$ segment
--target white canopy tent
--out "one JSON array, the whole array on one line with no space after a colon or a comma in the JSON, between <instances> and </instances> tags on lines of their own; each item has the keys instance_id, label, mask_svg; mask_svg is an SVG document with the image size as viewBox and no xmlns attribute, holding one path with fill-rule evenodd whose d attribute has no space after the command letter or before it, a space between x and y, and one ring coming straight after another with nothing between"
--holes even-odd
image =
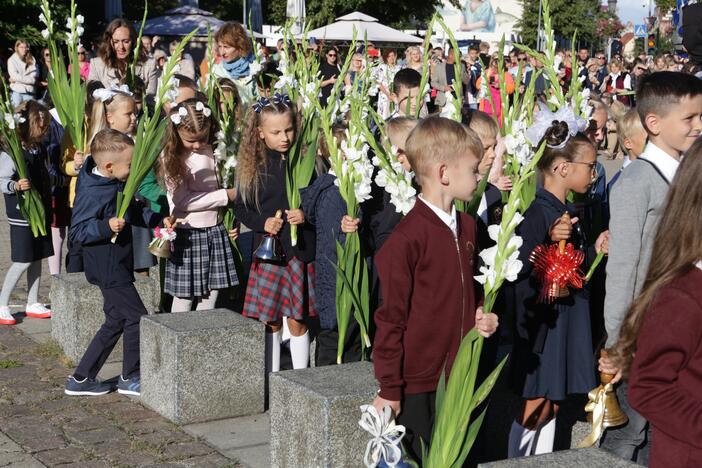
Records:
<instances>
[{"instance_id":1,"label":"white canopy tent","mask_svg":"<svg viewBox=\"0 0 702 468\"><path fill-rule=\"evenodd\" d=\"M312 30L308 32L307 37L319 40L332 41L351 41L353 38L354 27L356 31L356 36L358 40L364 40L365 37L369 42L380 43L421 43L424 41L417 37L389 27L379 23L377 19L368 15L358 12L354 12L347 15L339 17L336 22L323 27Z\"/></svg>"}]
</instances>

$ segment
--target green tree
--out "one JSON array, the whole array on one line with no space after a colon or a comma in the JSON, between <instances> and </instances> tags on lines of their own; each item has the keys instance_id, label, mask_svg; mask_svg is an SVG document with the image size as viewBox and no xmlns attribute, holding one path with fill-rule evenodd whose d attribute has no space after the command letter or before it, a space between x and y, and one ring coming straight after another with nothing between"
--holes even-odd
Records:
<instances>
[{"instance_id":1,"label":"green tree","mask_svg":"<svg viewBox=\"0 0 702 468\"><path fill-rule=\"evenodd\" d=\"M554 31L557 37L569 39L577 32L577 39L580 45L589 45L597 42L596 31L596 23L601 14L600 9L600 0L550 0L551 15ZM536 45L540 0L522 0L523 12L521 20L517 23L523 42L532 47Z\"/></svg>"},{"instance_id":2,"label":"green tree","mask_svg":"<svg viewBox=\"0 0 702 468\"><path fill-rule=\"evenodd\" d=\"M0 46L4 52L9 49L13 49L15 41L19 39L27 40L33 46L38 46L44 42L40 32L43 27L38 18L40 13L39 2L35 0L0 0L0 10L12 17L5 20L0 21ZM57 4L55 10L60 18L64 18L68 11L68 2L64 3L62 2Z\"/></svg>"}]
</instances>

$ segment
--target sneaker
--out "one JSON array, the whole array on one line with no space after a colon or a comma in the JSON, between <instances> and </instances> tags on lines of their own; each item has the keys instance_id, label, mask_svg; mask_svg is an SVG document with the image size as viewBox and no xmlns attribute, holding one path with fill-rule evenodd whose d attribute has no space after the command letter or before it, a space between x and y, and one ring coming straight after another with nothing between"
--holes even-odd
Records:
<instances>
[{"instance_id":1,"label":"sneaker","mask_svg":"<svg viewBox=\"0 0 702 468\"><path fill-rule=\"evenodd\" d=\"M39 303L35 303L27 306L26 305L26 309L25 313L27 317L41 319L51 318L51 310L47 308L44 304Z\"/></svg>"},{"instance_id":2,"label":"sneaker","mask_svg":"<svg viewBox=\"0 0 702 468\"><path fill-rule=\"evenodd\" d=\"M12 315L8 306L0 306L0 325L15 325L16 321Z\"/></svg>"},{"instance_id":3,"label":"sneaker","mask_svg":"<svg viewBox=\"0 0 702 468\"><path fill-rule=\"evenodd\" d=\"M95 396L107 394L113 390L113 386L95 379L86 378L81 381L76 380L73 376L69 376L66 382L64 393L73 396Z\"/></svg>"},{"instance_id":4,"label":"sneaker","mask_svg":"<svg viewBox=\"0 0 702 468\"><path fill-rule=\"evenodd\" d=\"M125 379L120 375L117 387L117 390L120 394L136 396L140 396L140 376L134 376L128 379Z\"/></svg>"}]
</instances>

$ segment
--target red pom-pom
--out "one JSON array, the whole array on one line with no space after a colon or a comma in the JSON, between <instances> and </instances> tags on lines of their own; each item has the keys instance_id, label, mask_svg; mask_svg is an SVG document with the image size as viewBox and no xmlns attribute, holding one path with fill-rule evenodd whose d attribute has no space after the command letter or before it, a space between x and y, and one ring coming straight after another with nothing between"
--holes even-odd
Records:
<instances>
[{"instance_id":1,"label":"red pom-pom","mask_svg":"<svg viewBox=\"0 0 702 468\"><path fill-rule=\"evenodd\" d=\"M562 253L558 244L536 246L529 259L534 265L535 271L542 284L542 288L539 301L550 303L557 299L556 291L559 289L564 290L570 287L580 289L583 284L582 273L579 268L584 260L584 252L575 249L569 242Z\"/></svg>"}]
</instances>

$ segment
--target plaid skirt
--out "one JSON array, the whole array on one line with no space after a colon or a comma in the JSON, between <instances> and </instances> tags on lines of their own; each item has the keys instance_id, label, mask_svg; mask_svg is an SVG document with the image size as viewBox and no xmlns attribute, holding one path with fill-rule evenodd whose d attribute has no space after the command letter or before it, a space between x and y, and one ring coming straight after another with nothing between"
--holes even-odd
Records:
<instances>
[{"instance_id":1,"label":"plaid skirt","mask_svg":"<svg viewBox=\"0 0 702 468\"><path fill-rule=\"evenodd\" d=\"M166 264L166 269L164 291L173 296L181 298L190 298L207 296L211 290L225 289L239 284L235 268L235 264L228 234L222 223L209 228L191 229L177 228L173 251Z\"/></svg>"},{"instance_id":2,"label":"plaid skirt","mask_svg":"<svg viewBox=\"0 0 702 468\"><path fill-rule=\"evenodd\" d=\"M294 257L285 265L272 264L263 262L254 262L251 267L246 293L243 311L244 316L255 318L263 322L273 322L285 317L301 320L308 316L316 316L315 282L314 263L306 264Z\"/></svg>"}]
</instances>

